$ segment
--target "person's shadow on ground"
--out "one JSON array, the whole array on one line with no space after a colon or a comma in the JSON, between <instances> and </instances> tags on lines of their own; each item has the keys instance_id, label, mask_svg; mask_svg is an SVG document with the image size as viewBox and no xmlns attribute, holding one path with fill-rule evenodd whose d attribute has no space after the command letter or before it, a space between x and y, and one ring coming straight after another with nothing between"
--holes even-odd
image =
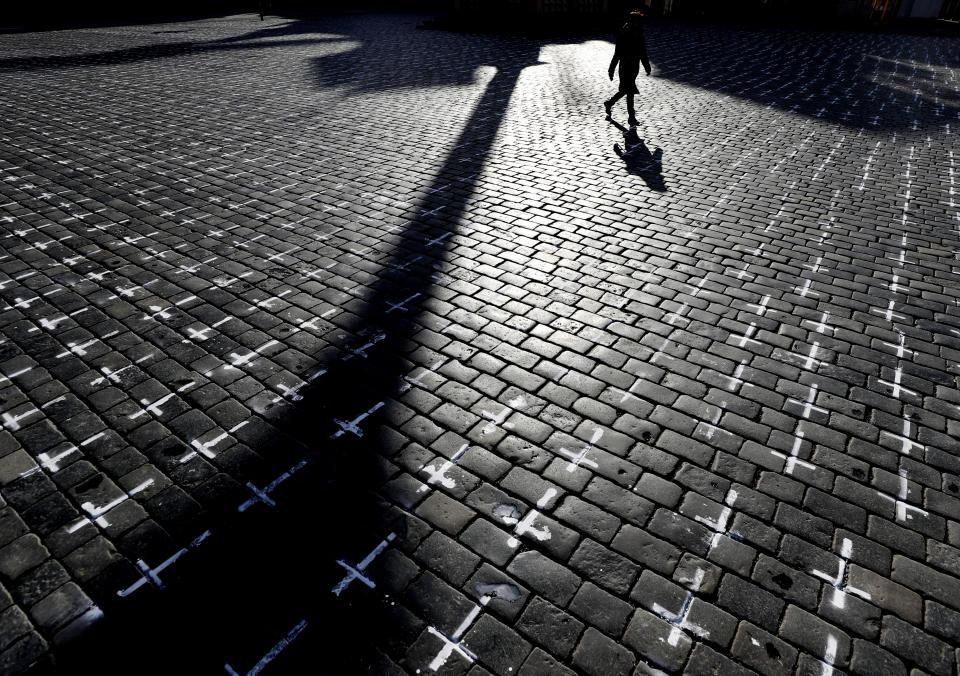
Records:
<instances>
[{"instance_id":1,"label":"person's shadow on ground","mask_svg":"<svg viewBox=\"0 0 960 676\"><path fill-rule=\"evenodd\" d=\"M627 128L613 120L609 121L620 130L624 138L623 147L618 142L614 146L614 151L623 162L630 173L641 177L650 189L663 193L667 188L662 173L662 149L658 147L652 153L638 134L635 126Z\"/></svg>"}]
</instances>

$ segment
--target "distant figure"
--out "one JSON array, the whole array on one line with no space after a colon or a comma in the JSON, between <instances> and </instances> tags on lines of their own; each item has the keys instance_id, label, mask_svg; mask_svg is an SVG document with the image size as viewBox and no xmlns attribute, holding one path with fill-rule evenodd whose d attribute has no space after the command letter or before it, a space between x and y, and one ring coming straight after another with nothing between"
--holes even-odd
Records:
<instances>
[{"instance_id":1,"label":"distant figure","mask_svg":"<svg viewBox=\"0 0 960 676\"><path fill-rule=\"evenodd\" d=\"M614 72L619 62L619 90L611 99L604 102L607 118L611 117L613 105L623 96L627 96L628 124L632 126L639 125L635 116L634 97L638 92L635 81L642 63L648 77L651 72L642 26L643 11L632 11L617 37L615 52L609 68L609 76L613 81Z\"/></svg>"}]
</instances>

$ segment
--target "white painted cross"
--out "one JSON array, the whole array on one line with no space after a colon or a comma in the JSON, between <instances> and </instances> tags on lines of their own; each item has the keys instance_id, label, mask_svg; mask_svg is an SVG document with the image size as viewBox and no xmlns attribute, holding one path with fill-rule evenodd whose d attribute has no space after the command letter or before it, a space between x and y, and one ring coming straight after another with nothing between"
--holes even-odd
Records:
<instances>
[{"instance_id":1,"label":"white painted cross","mask_svg":"<svg viewBox=\"0 0 960 676\"><path fill-rule=\"evenodd\" d=\"M787 399L787 404L792 404L801 408L803 418L808 420L813 411L826 415L829 412L825 409L817 406L813 403L816 399L818 388L818 384L813 384L810 387L806 400L802 401L791 397Z\"/></svg>"},{"instance_id":2,"label":"white painted cross","mask_svg":"<svg viewBox=\"0 0 960 676\"><path fill-rule=\"evenodd\" d=\"M280 475L261 490L249 481L246 485L252 496L238 506L238 511L243 512L255 504L261 502L266 505L272 507L276 506L275 501L269 496L281 483L289 478L297 471L308 465L306 460L302 460Z\"/></svg>"},{"instance_id":3,"label":"white painted cross","mask_svg":"<svg viewBox=\"0 0 960 676\"><path fill-rule=\"evenodd\" d=\"M488 411L482 410L480 415L490 421L481 429L481 434L489 434L498 426L508 429L514 425L505 421L516 408L524 405L525 401L522 395L521 395L509 401L503 410L499 413L495 415Z\"/></svg>"},{"instance_id":4,"label":"white painted cross","mask_svg":"<svg viewBox=\"0 0 960 676\"><path fill-rule=\"evenodd\" d=\"M739 535L729 532L729 521L732 514L732 508L738 496L737 492L731 488L728 491L724 501L725 505L716 519L713 519L699 515L695 516L695 521L702 523L712 530L715 531L711 539L710 546L711 550L716 547L719 542L721 535L725 534L736 539L740 539Z\"/></svg>"},{"instance_id":5,"label":"white painted cross","mask_svg":"<svg viewBox=\"0 0 960 676\"><path fill-rule=\"evenodd\" d=\"M31 371L34 367L29 366L12 373L8 375L0 375L0 383L11 381L18 376L23 375Z\"/></svg>"},{"instance_id":6,"label":"white painted cross","mask_svg":"<svg viewBox=\"0 0 960 676\"><path fill-rule=\"evenodd\" d=\"M684 629L699 637L705 639L709 638L710 632L706 629L690 622L688 618L692 603L695 598L695 593L701 585L706 572L702 569L698 569L691 583L692 590L688 592L680 611L675 613L670 611L658 603L653 603L652 610L664 620L673 625L667 639L667 643L672 646L676 646L683 634Z\"/></svg>"},{"instance_id":7,"label":"white painted cross","mask_svg":"<svg viewBox=\"0 0 960 676\"><path fill-rule=\"evenodd\" d=\"M739 341L739 347L743 347L748 343L754 343L758 345L761 343L751 337L757 332L757 325L752 321L749 326L741 336L730 336L731 338Z\"/></svg>"},{"instance_id":8,"label":"white painted cross","mask_svg":"<svg viewBox=\"0 0 960 676\"><path fill-rule=\"evenodd\" d=\"M720 400L717 409L712 415L711 413L709 422L703 423L708 429L704 435L707 440L711 442L716 433L721 431L726 432L715 425L719 422L728 403L726 400Z\"/></svg>"},{"instance_id":9,"label":"white painted cross","mask_svg":"<svg viewBox=\"0 0 960 676\"><path fill-rule=\"evenodd\" d=\"M822 667L821 676L831 676L834 672L833 666L837 657L838 647L838 639L833 635L828 633Z\"/></svg>"},{"instance_id":10,"label":"white painted cross","mask_svg":"<svg viewBox=\"0 0 960 676\"><path fill-rule=\"evenodd\" d=\"M802 297L806 297L808 295L816 296L820 296L820 293L809 290L813 281L809 279L805 279L803 286L798 286L794 288L795 293Z\"/></svg>"},{"instance_id":11,"label":"white painted cross","mask_svg":"<svg viewBox=\"0 0 960 676\"><path fill-rule=\"evenodd\" d=\"M598 464L594 461L586 457L587 453L590 451L603 435L603 430L600 428L595 428L591 438L589 444L579 451L575 453L565 448L560 448L558 452L566 457L570 458L570 462L567 464L566 471L570 473L574 472L581 464L592 468L593 469L598 469Z\"/></svg>"},{"instance_id":12,"label":"white painted cross","mask_svg":"<svg viewBox=\"0 0 960 676\"><path fill-rule=\"evenodd\" d=\"M81 508L88 513L89 517L83 517L78 521L66 528L68 533L74 533L82 527L89 524L95 523L102 528L108 527L110 523L106 516L108 512L133 496L145 490L154 483L154 479L148 479L124 494L102 506L98 507L90 502L85 502L81 504Z\"/></svg>"},{"instance_id":13,"label":"white painted cross","mask_svg":"<svg viewBox=\"0 0 960 676\"><path fill-rule=\"evenodd\" d=\"M869 601L871 597L870 593L848 585L846 579L846 567L852 552L852 541L848 538L843 538L841 545L840 558L837 572L834 576L819 570L810 571L812 575L825 581L834 587L831 598L831 602L834 607L841 609L846 607L846 594L851 594Z\"/></svg>"},{"instance_id":14,"label":"white painted cross","mask_svg":"<svg viewBox=\"0 0 960 676\"><path fill-rule=\"evenodd\" d=\"M902 372L902 366L897 366L894 373L894 378L892 382L881 379L876 380L878 383L891 388L891 396L900 399L900 393L904 392L910 395L920 397L919 393L910 389L901 386Z\"/></svg>"},{"instance_id":15,"label":"white painted cross","mask_svg":"<svg viewBox=\"0 0 960 676\"><path fill-rule=\"evenodd\" d=\"M195 548L210 536L211 532L207 530L184 547L154 568L150 568L142 559L138 559L136 563L141 573L141 577L128 587L117 592L118 596L123 597L128 596L148 583L158 589L164 589L164 585L158 574L162 572L190 550Z\"/></svg>"},{"instance_id":16,"label":"white painted cross","mask_svg":"<svg viewBox=\"0 0 960 676\"><path fill-rule=\"evenodd\" d=\"M366 358L368 357L366 351L385 339L387 334L383 332L378 332L365 344L356 348L348 348L348 354L343 357L342 361L347 361L355 357Z\"/></svg>"},{"instance_id":17,"label":"white painted cross","mask_svg":"<svg viewBox=\"0 0 960 676\"><path fill-rule=\"evenodd\" d=\"M304 319L300 320L293 332L305 331L303 330L315 331L320 330L321 327L316 324L321 319L318 317L312 317L309 319Z\"/></svg>"},{"instance_id":18,"label":"white painted cross","mask_svg":"<svg viewBox=\"0 0 960 676\"><path fill-rule=\"evenodd\" d=\"M300 634L307 625L306 620L301 620L276 644L250 670L241 674L231 667L228 663L223 666L229 676L256 676L285 648Z\"/></svg>"},{"instance_id":19,"label":"white painted cross","mask_svg":"<svg viewBox=\"0 0 960 676\"><path fill-rule=\"evenodd\" d=\"M759 316L763 316L768 309L768 304L771 298L771 295L764 295L759 303L749 303L745 305L748 307L755 307L756 309L755 314Z\"/></svg>"},{"instance_id":20,"label":"white painted cross","mask_svg":"<svg viewBox=\"0 0 960 676\"><path fill-rule=\"evenodd\" d=\"M387 265L392 269L399 271L404 271L408 270L410 266L416 263L424 258L422 255L418 255L410 259L409 259L402 263L388 263Z\"/></svg>"},{"instance_id":21,"label":"white painted cross","mask_svg":"<svg viewBox=\"0 0 960 676\"><path fill-rule=\"evenodd\" d=\"M325 266L316 268L310 271L301 271L300 274L309 279L319 278L320 274L329 270L337 265L338 265L338 261L333 261Z\"/></svg>"},{"instance_id":22,"label":"white painted cross","mask_svg":"<svg viewBox=\"0 0 960 676\"><path fill-rule=\"evenodd\" d=\"M693 291L689 294L693 297L697 297L702 290L704 285L708 280L709 276L713 273L709 272L703 277L701 277L696 285L692 285L686 282L685 285L690 287Z\"/></svg>"},{"instance_id":23,"label":"white painted cross","mask_svg":"<svg viewBox=\"0 0 960 676\"><path fill-rule=\"evenodd\" d=\"M552 487L547 489L545 493L537 502L537 508L529 510L521 520L511 515L500 516L503 522L509 525L514 525L514 535L507 539L507 544L511 549L519 546L519 537L527 533L531 534L538 541L546 541L553 536L547 526L535 528L533 524L542 509L557 495L558 491Z\"/></svg>"},{"instance_id":24,"label":"white painted cross","mask_svg":"<svg viewBox=\"0 0 960 676\"><path fill-rule=\"evenodd\" d=\"M425 484L418 489L418 492L426 492L432 484L438 483L448 489L452 489L456 487L456 483L454 479L446 474L463 456L469 448L469 444L463 444L459 450L449 460L445 460L438 468L436 465L424 465L418 468L430 477Z\"/></svg>"},{"instance_id":25,"label":"white painted cross","mask_svg":"<svg viewBox=\"0 0 960 676\"><path fill-rule=\"evenodd\" d=\"M143 409L127 416L131 420L137 419L148 413L151 413L158 417L163 416L163 411L161 407L168 401L177 395L177 392L172 392L152 402L147 399L141 399L140 403L145 407Z\"/></svg>"},{"instance_id":26,"label":"white painted cross","mask_svg":"<svg viewBox=\"0 0 960 676\"><path fill-rule=\"evenodd\" d=\"M439 652L429 664L429 670L435 672L444 666L455 651L471 663L475 661L477 656L460 644L463 635L476 619L492 597L484 594L479 600L479 604L474 606L467 616L449 637L432 626L428 627L429 632L443 641L443 645Z\"/></svg>"},{"instance_id":27,"label":"white painted cross","mask_svg":"<svg viewBox=\"0 0 960 676\"><path fill-rule=\"evenodd\" d=\"M921 450L925 449L924 445L910 438L912 427L911 421L906 417L903 418L903 430L901 435L895 434L886 430L881 430L881 434L899 441L901 445L899 450L903 455L911 455L911 449L915 448Z\"/></svg>"},{"instance_id":28,"label":"white painted cross","mask_svg":"<svg viewBox=\"0 0 960 676\"><path fill-rule=\"evenodd\" d=\"M820 343L815 341L812 345L809 355L804 357L804 361L803 368L807 370L813 370L813 365L815 362L818 366L822 361L816 358L819 348Z\"/></svg>"},{"instance_id":29,"label":"white painted cross","mask_svg":"<svg viewBox=\"0 0 960 676\"><path fill-rule=\"evenodd\" d=\"M746 367L747 360L741 360L734 372L733 376L728 376L724 374L717 374L721 377L728 381L727 384L727 390L732 392L740 385L744 382L741 377Z\"/></svg>"},{"instance_id":30,"label":"white painted cross","mask_svg":"<svg viewBox=\"0 0 960 676\"><path fill-rule=\"evenodd\" d=\"M262 355L263 351L275 345L280 344L278 340L271 340L245 355L241 355L238 353L232 353L228 355L230 362L226 367L229 368L237 368L241 366L250 366L256 358Z\"/></svg>"},{"instance_id":31,"label":"white painted cross","mask_svg":"<svg viewBox=\"0 0 960 676\"><path fill-rule=\"evenodd\" d=\"M21 478L38 472L42 468L54 474L62 468L59 465L60 461L78 451L77 447L72 446L57 454L52 456L46 452L42 452L37 457L38 465L20 474Z\"/></svg>"},{"instance_id":32,"label":"white painted cross","mask_svg":"<svg viewBox=\"0 0 960 676\"><path fill-rule=\"evenodd\" d=\"M197 330L187 326L188 338L195 342L202 342L208 339L207 332L214 330L210 327L206 327L200 330Z\"/></svg>"},{"instance_id":33,"label":"white painted cross","mask_svg":"<svg viewBox=\"0 0 960 676\"><path fill-rule=\"evenodd\" d=\"M907 316L893 312L893 308L895 307L895 301L891 299L888 303L887 309L885 310L878 308L870 308L870 311L884 316L887 321L892 321L893 317L899 320L905 320Z\"/></svg>"},{"instance_id":34,"label":"white painted cross","mask_svg":"<svg viewBox=\"0 0 960 676\"><path fill-rule=\"evenodd\" d=\"M798 430L789 456L779 451L771 450L770 453L774 456L785 460L784 472L788 474L793 474L795 468L799 465L811 471L815 469L814 465L803 460L799 459L798 455L802 445L805 432Z\"/></svg>"},{"instance_id":35,"label":"white painted cross","mask_svg":"<svg viewBox=\"0 0 960 676\"><path fill-rule=\"evenodd\" d=\"M354 580L358 580L370 588L374 588L377 585L369 578L365 574L366 569L379 554L396 538L396 534L392 532L382 541L358 564L354 566L343 559L338 559L336 562L347 571L346 576L331 590L334 595L339 596Z\"/></svg>"},{"instance_id":36,"label":"white painted cross","mask_svg":"<svg viewBox=\"0 0 960 676\"><path fill-rule=\"evenodd\" d=\"M830 316L830 311L823 311L821 318L819 322L814 322L811 320L803 320L802 324L809 324L819 333L824 334L828 330L830 331L832 336L836 332L837 328L835 327L827 327L827 321Z\"/></svg>"},{"instance_id":37,"label":"white painted cross","mask_svg":"<svg viewBox=\"0 0 960 676\"><path fill-rule=\"evenodd\" d=\"M445 364L447 360L442 358L428 366L422 367L423 369L419 375L415 377L407 376L403 376L404 381L397 392L401 394L410 390L413 386L424 387L422 379L427 373L435 373L436 369Z\"/></svg>"},{"instance_id":38,"label":"white painted cross","mask_svg":"<svg viewBox=\"0 0 960 676\"><path fill-rule=\"evenodd\" d=\"M300 246L294 246L288 250L281 253L275 253L267 257L267 260L273 261L282 259L285 257L301 248Z\"/></svg>"},{"instance_id":39,"label":"white painted cross","mask_svg":"<svg viewBox=\"0 0 960 676\"><path fill-rule=\"evenodd\" d=\"M298 402L303 400L304 396L299 393L302 388L306 387L309 383L305 381L301 381L291 387L279 382L276 387L280 390L281 396L274 400L275 403L282 399L294 402Z\"/></svg>"},{"instance_id":40,"label":"white painted cross","mask_svg":"<svg viewBox=\"0 0 960 676\"><path fill-rule=\"evenodd\" d=\"M686 312L689 306L685 301L678 309L664 316L664 319L668 324L673 325L678 319L687 319L688 325L690 320L683 316Z\"/></svg>"},{"instance_id":41,"label":"white painted cross","mask_svg":"<svg viewBox=\"0 0 960 676\"><path fill-rule=\"evenodd\" d=\"M811 273L816 273L822 270L826 270L829 271L829 269L822 266L823 257L821 256L816 258L815 262L812 264L803 264L802 267L810 268Z\"/></svg>"},{"instance_id":42,"label":"white painted cross","mask_svg":"<svg viewBox=\"0 0 960 676\"><path fill-rule=\"evenodd\" d=\"M40 413L39 409L33 409L24 413L16 415L12 415L8 412L3 412L0 416L0 420L2 420L2 427L12 431L17 431L21 429L21 422L32 415Z\"/></svg>"},{"instance_id":43,"label":"white painted cross","mask_svg":"<svg viewBox=\"0 0 960 676\"><path fill-rule=\"evenodd\" d=\"M286 296L294 292L292 289L286 289L276 296L254 303L255 306L270 310L274 309L272 305L274 302L282 300Z\"/></svg>"},{"instance_id":44,"label":"white painted cross","mask_svg":"<svg viewBox=\"0 0 960 676\"><path fill-rule=\"evenodd\" d=\"M87 355L87 349L98 342L99 342L99 338L94 338L84 343L70 342L65 346L69 349L56 355L56 358L63 358L73 354L81 357Z\"/></svg>"},{"instance_id":45,"label":"white painted cross","mask_svg":"<svg viewBox=\"0 0 960 676\"><path fill-rule=\"evenodd\" d=\"M116 371L112 371L109 367L101 367L100 370L104 375L94 379L89 383L92 387L106 383L108 380L115 383L120 383L121 381L120 374L127 369L134 368L134 364L129 364L129 365L122 367Z\"/></svg>"},{"instance_id":46,"label":"white painted cross","mask_svg":"<svg viewBox=\"0 0 960 676\"><path fill-rule=\"evenodd\" d=\"M928 516L929 514L926 510L906 502L909 494L909 488L906 469L900 469L898 473L899 475L899 489L897 498L880 491L876 491L879 497L890 501L894 503L895 507L896 521L905 522L912 520L914 515L918 515Z\"/></svg>"},{"instance_id":47,"label":"white painted cross","mask_svg":"<svg viewBox=\"0 0 960 676\"><path fill-rule=\"evenodd\" d=\"M336 439L348 432L352 433L359 438L363 436L364 432L359 426L361 422L385 405L385 401L380 401L365 412L361 414L353 420L345 421L335 417L333 422L341 428L338 431L331 435L330 439Z\"/></svg>"},{"instance_id":48,"label":"white painted cross","mask_svg":"<svg viewBox=\"0 0 960 676\"><path fill-rule=\"evenodd\" d=\"M389 314L397 310L405 312L409 309L406 305L422 295L419 293L415 293L410 296L404 300L399 303L386 302L389 307L386 314Z\"/></svg>"},{"instance_id":49,"label":"white painted cross","mask_svg":"<svg viewBox=\"0 0 960 676\"><path fill-rule=\"evenodd\" d=\"M905 334L899 331L898 332L898 343L896 344L884 342L882 344L889 347L895 348L897 352L897 358L902 359L905 353L914 354L914 350L905 347Z\"/></svg>"},{"instance_id":50,"label":"white painted cross","mask_svg":"<svg viewBox=\"0 0 960 676\"><path fill-rule=\"evenodd\" d=\"M198 455L198 454L210 459L214 458L216 454L212 450L231 434L249 423L249 421L242 421L233 427L210 440L201 442L199 438L190 441L190 443L195 449L182 457L179 461L182 465Z\"/></svg>"}]
</instances>

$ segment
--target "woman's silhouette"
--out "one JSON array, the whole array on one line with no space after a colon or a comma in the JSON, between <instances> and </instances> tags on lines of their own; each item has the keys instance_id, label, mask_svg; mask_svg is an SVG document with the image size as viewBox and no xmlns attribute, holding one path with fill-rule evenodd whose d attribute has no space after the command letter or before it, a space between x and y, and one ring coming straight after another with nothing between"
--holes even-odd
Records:
<instances>
[{"instance_id":1,"label":"woman's silhouette","mask_svg":"<svg viewBox=\"0 0 960 676\"><path fill-rule=\"evenodd\" d=\"M612 107L623 96L627 96L628 124L635 127L638 123L635 116L634 97L638 92L635 81L642 63L647 74L652 73L647 53L642 24L643 13L639 11L632 11L617 37L615 52L609 68L609 76L612 81L618 62L619 64L619 90L612 98L604 102L607 118L611 117Z\"/></svg>"}]
</instances>

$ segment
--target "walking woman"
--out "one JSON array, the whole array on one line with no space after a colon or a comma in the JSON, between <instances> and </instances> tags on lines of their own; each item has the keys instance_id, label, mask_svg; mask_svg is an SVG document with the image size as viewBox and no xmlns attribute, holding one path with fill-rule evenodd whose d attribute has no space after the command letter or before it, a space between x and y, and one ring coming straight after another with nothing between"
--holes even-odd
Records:
<instances>
[{"instance_id":1,"label":"walking woman","mask_svg":"<svg viewBox=\"0 0 960 676\"><path fill-rule=\"evenodd\" d=\"M612 81L618 62L619 64L619 90L611 99L604 102L607 118L611 117L613 105L622 97L627 97L628 123L631 126L639 125L635 115L634 96L639 93L635 82L641 62L648 76L652 72L647 53L642 24L643 11L632 11L617 37L615 52L609 68L609 76Z\"/></svg>"}]
</instances>

